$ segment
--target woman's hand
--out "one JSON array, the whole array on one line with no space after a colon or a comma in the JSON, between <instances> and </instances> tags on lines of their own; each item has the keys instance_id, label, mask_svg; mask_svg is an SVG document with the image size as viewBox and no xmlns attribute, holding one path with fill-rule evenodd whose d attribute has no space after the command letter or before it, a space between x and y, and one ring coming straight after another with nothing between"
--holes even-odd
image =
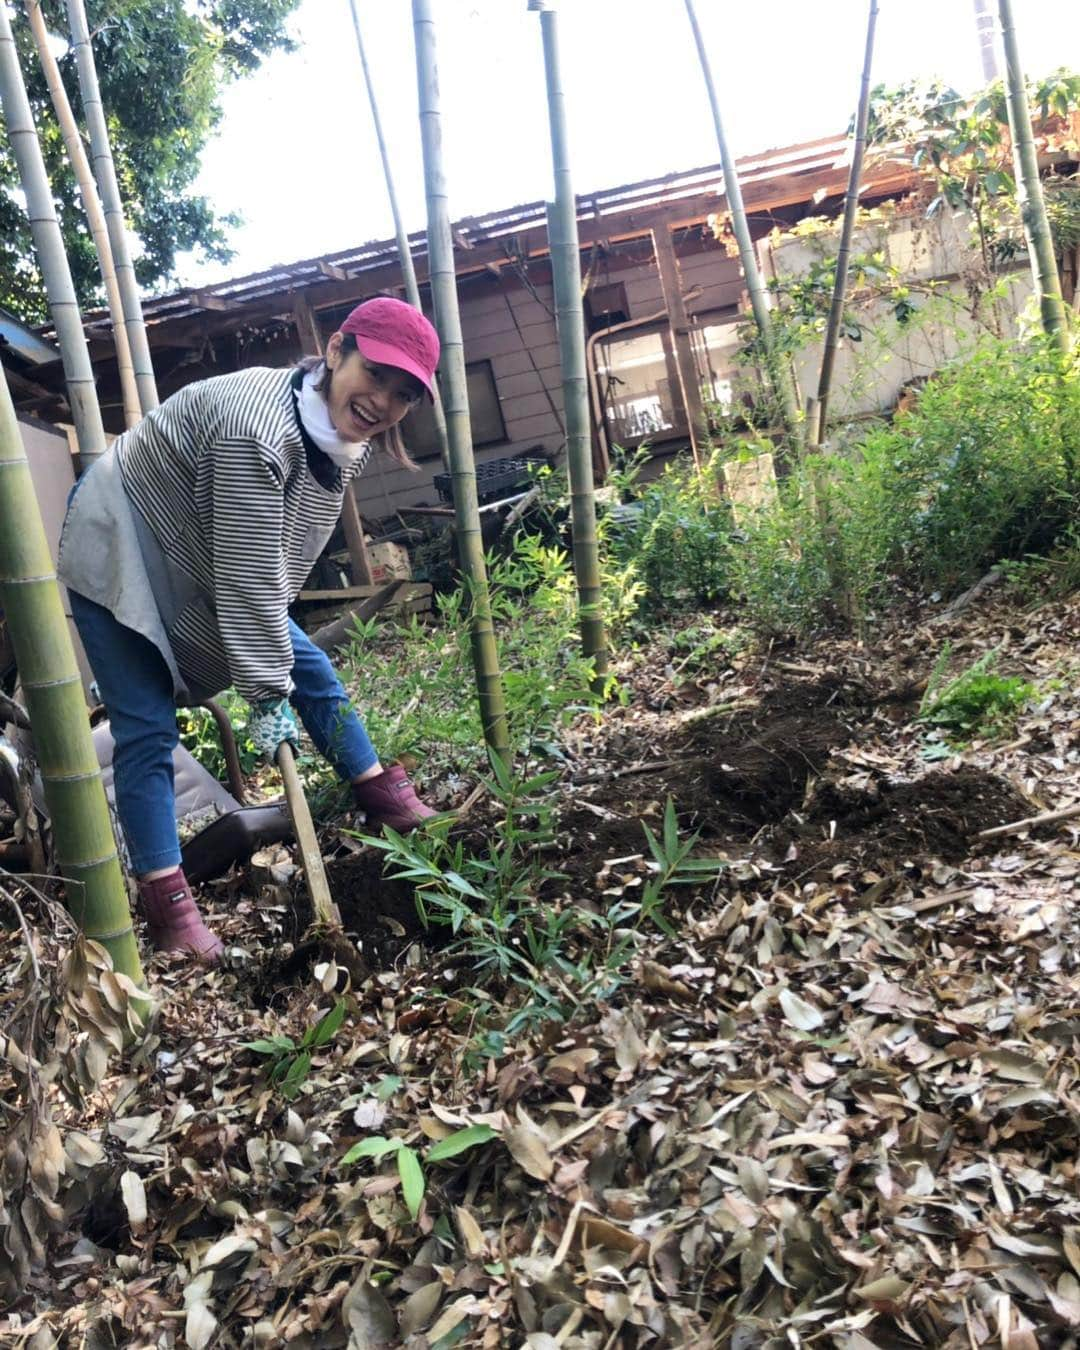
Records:
<instances>
[{"instance_id":1,"label":"woman's hand","mask_svg":"<svg viewBox=\"0 0 1080 1350\"><path fill-rule=\"evenodd\" d=\"M271 763L275 762L278 748L283 742L289 742L295 750L299 750L300 732L294 713L287 699L281 698L250 703L251 714L248 724L248 735L255 746Z\"/></svg>"}]
</instances>

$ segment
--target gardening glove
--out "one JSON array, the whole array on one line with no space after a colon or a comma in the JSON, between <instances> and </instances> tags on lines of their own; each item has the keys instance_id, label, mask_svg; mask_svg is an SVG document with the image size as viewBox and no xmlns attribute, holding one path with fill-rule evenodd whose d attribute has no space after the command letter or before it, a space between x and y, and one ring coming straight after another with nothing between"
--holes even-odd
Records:
<instances>
[{"instance_id":1,"label":"gardening glove","mask_svg":"<svg viewBox=\"0 0 1080 1350\"><path fill-rule=\"evenodd\" d=\"M258 751L273 764L279 746L284 742L289 742L295 751L299 751L300 733L296 719L287 698L256 701L250 704L250 716L248 724L248 736Z\"/></svg>"}]
</instances>

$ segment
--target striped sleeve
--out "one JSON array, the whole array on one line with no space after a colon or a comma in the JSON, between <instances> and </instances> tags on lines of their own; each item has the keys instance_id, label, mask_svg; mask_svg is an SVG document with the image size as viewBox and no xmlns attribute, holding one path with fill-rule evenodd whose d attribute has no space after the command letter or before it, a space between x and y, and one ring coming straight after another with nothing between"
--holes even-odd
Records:
<instances>
[{"instance_id":1,"label":"striped sleeve","mask_svg":"<svg viewBox=\"0 0 1080 1350\"><path fill-rule=\"evenodd\" d=\"M241 696L250 701L284 697L291 691L292 646L288 626L288 578L283 546L284 486L270 451L254 439L238 437L220 440L213 448L213 570L218 626L233 685Z\"/></svg>"}]
</instances>

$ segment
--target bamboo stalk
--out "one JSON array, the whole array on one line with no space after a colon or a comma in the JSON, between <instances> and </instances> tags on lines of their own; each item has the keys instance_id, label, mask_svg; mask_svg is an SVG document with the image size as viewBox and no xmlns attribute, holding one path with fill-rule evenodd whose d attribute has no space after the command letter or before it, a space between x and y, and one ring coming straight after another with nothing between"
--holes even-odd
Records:
<instances>
[{"instance_id":1,"label":"bamboo stalk","mask_svg":"<svg viewBox=\"0 0 1080 1350\"><path fill-rule=\"evenodd\" d=\"M464 350L459 313L448 200L442 154L442 137L435 34L431 0L412 0L421 129L427 203L429 267L436 322L442 346L446 418L455 514L455 531L460 564L469 590L472 651L484 736L492 751L504 759L509 758L509 737L504 694L492 618L479 512L469 412Z\"/></svg>"},{"instance_id":2,"label":"bamboo stalk","mask_svg":"<svg viewBox=\"0 0 1080 1350\"><path fill-rule=\"evenodd\" d=\"M1045 207L1022 66L1019 55L1011 0L998 0L1006 67L1006 99L1015 167L1018 203L1028 247L1031 267L1040 306L1043 328L1063 354L1070 350L1068 325L1052 237Z\"/></svg>"},{"instance_id":3,"label":"bamboo stalk","mask_svg":"<svg viewBox=\"0 0 1080 1350\"><path fill-rule=\"evenodd\" d=\"M94 242L111 320L122 396L125 425L130 428L140 420L141 412L119 290L105 220L92 171L56 59L52 52L40 0L24 0L31 30L57 119L79 187L80 195Z\"/></svg>"},{"instance_id":4,"label":"bamboo stalk","mask_svg":"<svg viewBox=\"0 0 1080 1350\"><path fill-rule=\"evenodd\" d=\"M989 84L1000 77L995 45L994 20L989 7L990 0L974 0L975 19L984 83Z\"/></svg>"},{"instance_id":5,"label":"bamboo stalk","mask_svg":"<svg viewBox=\"0 0 1080 1350\"><path fill-rule=\"evenodd\" d=\"M49 306L60 348L70 410L84 469L106 451L106 443L90 359L77 300L34 120L26 91L6 5L0 4L0 97L9 142L14 153L25 198L36 255L44 279Z\"/></svg>"},{"instance_id":6,"label":"bamboo stalk","mask_svg":"<svg viewBox=\"0 0 1080 1350\"><path fill-rule=\"evenodd\" d=\"M0 599L9 627L33 733L35 751L51 820L56 857L67 883L67 905L87 937L106 947L115 969L141 984L143 976L100 770L92 742L82 686L46 536L6 379L0 381Z\"/></svg>"},{"instance_id":7,"label":"bamboo stalk","mask_svg":"<svg viewBox=\"0 0 1080 1350\"><path fill-rule=\"evenodd\" d=\"M583 654L593 661L595 689L602 690L608 664L607 636L605 627L595 501L577 213L570 168L567 121L558 42L557 16L551 0L529 0L529 9L539 11L544 56L556 200L548 207L548 228L562 372L574 566Z\"/></svg>"},{"instance_id":8,"label":"bamboo stalk","mask_svg":"<svg viewBox=\"0 0 1080 1350\"><path fill-rule=\"evenodd\" d=\"M693 0L684 0L707 89L723 170L724 188L755 322L764 348L766 368L786 433L793 439L799 416L792 374L785 366L775 345L767 293L758 266L741 191L735 160L730 150L723 127L718 99L710 65Z\"/></svg>"},{"instance_id":9,"label":"bamboo stalk","mask_svg":"<svg viewBox=\"0 0 1080 1350\"><path fill-rule=\"evenodd\" d=\"M85 118L89 134L92 164L105 215L141 408L144 415L158 406L158 396L136 277L128 243L126 223L100 90L83 0L66 0L68 18Z\"/></svg>"},{"instance_id":10,"label":"bamboo stalk","mask_svg":"<svg viewBox=\"0 0 1080 1350\"><path fill-rule=\"evenodd\" d=\"M838 251L833 291L827 321L817 393L817 429L811 434L808 417L807 447L817 449L826 426L828 404L846 294L852 240L858 205L866 143L870 93L870 81L876 24L878 15L878 0L870 0L864 57L859 97L855 121L853 147Z\"/></svg>"},{"instance_id":11,"label":"bamboo stalk","mask_svg":"<svg viewBox=\"0 0 1080 1350\"><path fill-rule=\"evenodd\" d=\"M373 83L368 65L359 16L358 0L350 0L351 15L375 132L380 154L388 200L392 217L407 299L412 306L422 312L422 306L412 253L407 233L404 229ZM450 469L446 419L437 378L433 383L433 417L440 456L445 469Z\"/></svg>"}]
</instances>

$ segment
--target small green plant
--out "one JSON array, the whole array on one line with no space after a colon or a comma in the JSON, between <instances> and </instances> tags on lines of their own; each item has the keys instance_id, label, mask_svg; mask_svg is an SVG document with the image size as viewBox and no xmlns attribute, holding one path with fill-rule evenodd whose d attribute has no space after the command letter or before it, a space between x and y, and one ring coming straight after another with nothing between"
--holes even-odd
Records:
<instances>
[{"instance_id":1,"label":"small green plant","mask_svg":"<svg viewBox=\"0 0 1080 1350\"><path fill-rule=\"evenodd\" d=\"M677 938L676 930L662 910L667 890L675 886L700 886L715 879L725 869L725 862L715 857L693 855L699 843L700 830L684 838L680 832L674 803L670 795L666 800L661 829L657 833L645 821L641 822L651 857L650 873L639 892L628 891L609 906L602 919L605 940L603 950L586 985L585 994L597 998L609 997L620 986L627 963L635 952L642 929L651 925L670 938Z\"/></svg>"},{"instance_id":2,"label":"small green plant","mask_svg":"<svg viewBox=\"0 0 1080 1350\"><path fill-rule=\"evenodd\" d=\"M185 707L177 710L177 719L181 742L197 761L220 781L225 781L227 773L224 753L216 724L210 712L201 707ZM227 691L216 700L228 714L234 730L241 770L245 775L254 773L261 763L259 753L247 735L248 704L232 691Z\"/></svg>"},{"instance_id":3,"label":"small green plant","mask_svg":"<svg viewBox=\"0 0 1080 1350\"><path fill-rule=\"evenodd\" d=\"M1064 530L1049 553L1044 556L1032 555L1018 561L1007 561L1002 564L1008 585L1025 601L1036 603L1066 599L1080 590L1080 524L1072 522Z\"/></svg>"},{"instance_id":4,"label":"small green plant","mask_svg":"<svg viewBox=\"0 0 1080 1350\"><path fill-rule=\"evenodd\" d=\"M1018 677L1001 676L994 671L1001 650L995 647L978 658L969 669L942 687L944 660L939 656L920 709L919 720L925 724L940 729L953 741L969 739L976 735L998 735L1008 730L1018 712L1034 693L1033 687ZM948 646L942 650L947 661Z\"/></svg>"},{"instance_id":5,"label":"small green plant","mask_svg":"<svg viewBox=\"0 0 1080 1350\"><path fill-rule=\"evenodd\" d=\"M267 1077L270 1084L278 1089L287 1100L294 1099L309 1074L314 1053L329 1044L340 1029L346 1013L346 1003L338 999L332 1008L317 1022L305 1031L299 1043L285 1034L243 1043L243 1047L267 1058Z\"/></svg>"},{"instance_id":6,"label":"small green plant","mask_svg":"<svg viewBox=\"0 0 1080 1350\"><path fill-rule=\"evenodd\" d=\"M403 625L374 620L354 626L350 648L339 658L339 671L374 742L388 758L410 753L438 771L467 772L480 765L483 741L475 692L461 672L470 665L466 591L460 587L436 597L436 623L413 615ZM508 556L489 559L490 602L500 650L511 735L515 750L550 753L557 747L561 728L583 709L593 707L592 664L581 655L572 568L566 550L537 536L520 534ZM380 671L377 682L370 677L373 667Z\"/></svg>"},{"instance_id":7,"label":"small green plant","mask_svg":"<svg viewBox=\"0 0 1080 1350\"><path fill-rule=\"evenodd\" d=\"M701 885L715 877L724 865L719 859L693 856L700 836L681 837L673 801L668 799L659 833L642 824L652 861L639 889L629 890L601 913L563 899L544 899L540 887L559 876L542 863L542 853L553 838L546 790L555 775L543 774L519 781L495 756L489 791L503 806L502 820L493 831L490 853L478 857L447 837L446 821L405 838L388 829L385 838L360 837L386 854L386 872L414 884L418 910L424 923L448 927L455 939L450 949L470 957L472 986L459 992L473 999L474 1044L465 1067L504 1052L508 1037L544 1023L567 1023L598 998L610 998L624 983L627 967L648 927L673 938L675 930L662 909L667 892L672 886Z\"/></svg>"},{"instance_id":8,"label":"small green plant","mask_svg":"<svg viewBox=\"0 0 1080 1350\"><path fill-rule=\"evenodd\" d=\"M395 1157L404 1200L412 1220L417 1220L427 1187L424 1166L417 1151L398 1136L371 1136L360 1141L351 1147L342 1158L342 1165L350 1165L365 1157L377 1161L391 1154ZM488 1125L480 1124L466 1127L433 1144L425 1153L424 1163L431 1165L452 1159L467 1151L496 1137L496 1131Z\"/></svg>"},{"instance_id":9,"label":"small green plant","mask_svg":"<svg viewBox=\"0 0 1080 1350\"><path fill-rule=\"evenodd\" d=\"M418 913L425 926L447 926L477 963L480 974L491 971L504 978L525 975L535 977L563 938L567 923L536 905L535 897L541 883L556 875L541 862L541 851L552 839L552 803L547 790L558 775L551 771L519 779L495 753L488 754L492 776L484 786L501 807L501 820L493 831L491 851L483 858L467 851L462 840L449 838L450 821L437 823L406 837L387 827L383 837L359 836L368 844L387 854L386 869L391 876L414 883Z\"/></svg>"}]
</instances>

